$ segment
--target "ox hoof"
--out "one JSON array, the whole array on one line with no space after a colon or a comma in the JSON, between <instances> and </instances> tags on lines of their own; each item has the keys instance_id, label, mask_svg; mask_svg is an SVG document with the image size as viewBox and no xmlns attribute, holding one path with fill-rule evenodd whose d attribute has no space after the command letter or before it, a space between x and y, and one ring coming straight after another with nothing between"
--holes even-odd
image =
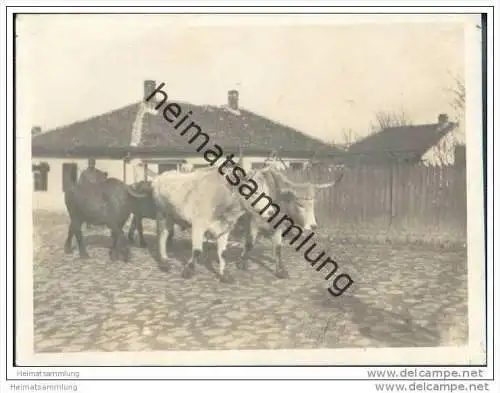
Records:
<instances>
[{"instance_id":1,"label":"ox hoof","mask_svg":"<svg viewBox=\"0 0 500 393\"><path fill-rule=\"evenodd\" d=\"M86 252L80 252L79 257L81 259L88 259L90 258L88 253Z\"/></svg>"},{"instance_id":2,"label":"ox hoof","mask_svg":"<svg viewBox=\"0 0 500 393\"><path fill-rule=\"evenodd\" d=\"M281 279L285 279L289 278L289 274L287 270L283 269L278 269L276 272L276 277Z\"/></svg>"},{"instance_id":3,"label":"ox hoof","mask_svg":"<svg viewBox=\"0 0 500 393\"><path fill-rule=\"evenodd\" d=\"M167 258L160 261L159 261L158 265L161 271L165 273L169 273L171 269L172 263L176 261L171 258Z\"/></svg>"},{"instance_id":4,"label":"ox hoof","mask_svg":"<svg viewBox=\"0 0 500 393\"><path fill-rule=\"evenodd\" d=\"M186 279L193 277L195 271L194 266L190 265L189 265L185 267L184 268L182 273L182 277Z\"/></svg>"},{"instance_id":5,"label":"ox hoof","mask_svg":"<svg viewBox=\"0 0 500 393\"><path fill-rule=\"evenodd\" d=\"M139 243L140 248L147 248L148 246L148 244L144 241L145 242L140 242L140 245Z\"/></svg>"},{"instance_id":6,"label":"ox hoof","mask_svg":"<svg viewBox=\"0 0 500 393\"><path fill-rule=\"evenodd\" d=\"M248 261L246 260L242 260L238 262L237 263L237 267L242 270L248 270Z\"/></svg>"},{"instance_id":7,"label":"ox hoof","mask_svg":"<svg viewBox=\"0 0 500 393\"><path fill-rule=\"evenodd\" d=\"M73 249L72 246L65 245L64 248L64 252L67 254L71 254L73 253Z\"/></svg>"},{"instance_id":8,"label":"ox hoof","mask_svg":"<svg viewBox=\"0 0 500 393\"><path fill-rule=\"evenodd\" d=\"M222 283L229 284L234 283L234 278L226 272L221 276L220 275L220 280Z\"/></svg>"},{"instance_id":9,"label":"ox hoof","mask_svg":"<svg viewBox=\"0 0 500 393\"><path fill-rule=\"evenodd\" d=\"M116 261L118 258L117 254L115 250L111 250L109 253L109 256L112 261Z\"/></svg>"},{"instance_id":10,"label":"ox hoof","mask_svg":"<svg viewBox=\"0 0 500 393\"><path fill-rule=\"evenodd\" d=\"M119 258L122 262L127 263L130 261L130 257L128 256L122 256L124 255L120 256L120 258Z\"/></svg>"}]
</instances>

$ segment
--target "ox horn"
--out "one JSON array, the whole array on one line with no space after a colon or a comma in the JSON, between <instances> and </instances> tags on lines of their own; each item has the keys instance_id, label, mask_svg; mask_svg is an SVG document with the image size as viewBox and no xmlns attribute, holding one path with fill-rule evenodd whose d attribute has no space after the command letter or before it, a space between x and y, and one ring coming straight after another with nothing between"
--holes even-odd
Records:
<instances>
[{"instance_id":1,"label":"ox horn","mask_svg":"<svg viewBox=\"0 0 500 393\"><path fill-rule=\"evenodd\" d=\"M157 173L153 171L148 168L147 170L148 176L150 176L154 177L158 176L158 173Z\"/></svg>"},{"instance_id":2,"label":"ox horn","mask_svg":"<svg viewBox=\"0 0 500 393\"><path fill-rule=\"evenodd\" d=\"M333 182L321 184L315 184L313 185L315 188L322 189L331 187L337 183L341 180L344 174L344 172L341 172L341 173Z\"/></svg>"},{"instance_id":3,"label":"ox horn","mask_svg":"<svg viewBox=\"0 0 500 393\"><path fill-rule=\"evenodd\" d=\"M297 183L293 181L288 178L282 173L277 171L273 171L280 179L288 185L292 187L299 188L303 188L308 187L311 185L308 183ZM263 172L272 169L272 166L270 166L262 170Z\"/></svg>"},{"instance_id":4,"label":"ox horn","mask_svg":"<svg viewBox=\"0 0 500 393\"><path fill-rule=\"evenodd\" d=\"M146 195L148 194L139 192L131 185L127 185L127 192L131 195L136 198L142 198L148 196Z\"/></svg>"},{"instance_id":5,"label":"ox horn","mask_svg":"<svg viewBox=\"0 0 500 393\"><path fill-rule=\"evenodd\" d=\"M272 169L274 168L270 165L269 165L265 167L258 170L262 173L265 172L267 172Z\"/></svg>"},{"instance_id":6,"label":"ox horn","mask_svg":"<svg viewBox=\"0 0 500 393\"><path fill-rule=\"evenodd\" d=\"M312 187L320 189L328 188L334 185L339 181L340 181L343 176L344 173L342 172L339 177L332 182L328 183L317 184L309 183L297 183L292 181L282 174L279 175L281 176L283 181L291 186L299 188L303 188L312 186Z\"/></svg>"},{"instance_id":7,"label":"ox horn","mask_svg":"<svg viewBox=\"0 0 500 393\"><path fill-rule=\"evenodd\" d=\"M302 188L308 187L311 185L308 183L297 183L292 181L285 176L281 174L280 174L283 181L289 185L293 187Z\"/></svg>"}]
</instances>

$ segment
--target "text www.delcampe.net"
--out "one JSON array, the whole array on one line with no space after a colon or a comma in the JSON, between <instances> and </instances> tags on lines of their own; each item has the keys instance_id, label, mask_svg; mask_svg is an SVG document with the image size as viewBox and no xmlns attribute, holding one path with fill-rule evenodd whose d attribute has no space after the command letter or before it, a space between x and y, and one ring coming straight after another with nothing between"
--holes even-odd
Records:
<instances>
[{"instance_id":1,"label":"text www.delcampe.net","mask_svg":"<svg viewBox=\"0 0 500 393\"><path fill-rule=\"evenodd\" d=\"M375 391L386 392L407 392L405 391L414 392L438 391L451 392L475 392L490 391L488 382L453 382L449 381L445 382L413 381L414 382L396 383L375 383Z\"/></svg>"},{"instance_id":2,"label":"text www.delcampe.net","mask_svg":"<svg viewBox=\"0 0 500 393\"><path fill-rule=\"evenodd\" d=\"M444 379L442 380L451 379L456 379L460 380L469 379L481 379L485 378L483 369L467 369L463 370L451 369L428 369L406 368L400 369L377 369L367 370L367 374L368 378L381 379Z\"/></svg>"}]
</instances>

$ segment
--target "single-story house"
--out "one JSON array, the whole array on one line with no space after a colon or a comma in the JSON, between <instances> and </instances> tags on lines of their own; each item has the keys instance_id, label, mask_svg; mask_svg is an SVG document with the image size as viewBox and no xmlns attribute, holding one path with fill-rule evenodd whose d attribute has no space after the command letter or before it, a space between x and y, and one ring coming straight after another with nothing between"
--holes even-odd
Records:
<instances>
[{"instance_id":1,"label":"single-story house","mask_svg":"<svg viewBox=\"0 0 500 393\"><path fill-rule=\"evenodd\" d=\"M174 132L173 127L165 119L160 108L158 115L147 114L138 119L144 99L110 112L44 132L38 126L32 129L33 200L35 209L64 210L63 190L78 178L80 172L87 167L89 158L96 159L96 168L108 172L108 176L118 178L128 183L133 182L132 167L129 161L133 158L139 158L146 165L145 177L149 171L158 173L179 168L185 162L197 168L208 164L196 147L187 143L186 137ZM177 102L184 113L191 111L190 119L198 124L204 133L209 135L211 144L215 143L223 148L225 154L243 152L242 166L246 169L263 165L272 152L276 152L285 164L293 168L301 168L313 157L335 156L339 152L334 147L292 128L240 107L238 90L229 90L228 95L228 104L223 106L197 105L185 102ZM131 147L132 130L140 124L142 136L139 145ZM144 98L149 97L156 88L156 81L146 80L144 84ZM176 102L169 97L168 103Z\"/></svg>"},{"instance_id":2,"label":"single-story house","mask_svg":"<svg viewBox=\"0 0 500 393\"><path fill-rule=\"evenodd\" d=\"M457 143L457 139L455 134L458 124L450 121L447 114L439 114L436 123L417 125L409 125L385 128L354 143L349 147L347 156L343 159L353 163L368 164L385 164L397 162L402 162L412 164L422 163L426 165L442 166L453 165L457 160L457 164L465 162L465 146Z\"/></svg>"}]
</instances>

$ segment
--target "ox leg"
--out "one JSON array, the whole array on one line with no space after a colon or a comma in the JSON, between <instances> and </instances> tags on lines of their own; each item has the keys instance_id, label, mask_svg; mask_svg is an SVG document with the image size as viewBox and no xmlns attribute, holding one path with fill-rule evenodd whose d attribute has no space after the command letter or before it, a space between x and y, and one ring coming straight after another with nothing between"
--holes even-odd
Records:
<instances>
[{"instance_id":1,"label":"ox leg","mask_svg":"<svg viewBox=\"0 0 500 393\"><path fill-rule=\"evenodd\" d=\"M122 229L121 230L122 225L111 229L112 242L112 246L110 252L110 259L115 260L121 259L125 262L128 262L130 255L129 246Z\"/></svg>"},{"instance_id":2,"label":"ox leg","mask_svg":"<svg viewBox=\"0 0 500 393\"><path fill-rule=\"evenodd\" d=\"M174 224L169 224L168 227L168 234L166 242L167 242L167 248L168 248L172 247L173 243L174 233L175 235L174 228Z\"/></svg>"},{"instance_id":3,"label":"ox leg","mask_svg":"<svg viewBox=\"0 0 500 393\"><path fill-rule=\"evenodd\" d=\"M143 232L142 217L141 217L134 218L137 220L136 224L139 235L140 247L145 248L147 247L147 244L144 238Z\"/></svg>"},{"instance_id":4,"label":"ox leg","mask_svg":"<svg viewBox=\"0 0 500 393\"><path fill-rule=\"evenodd\" d=\"M137 219L135 214L133 214L133 215L130 227L128 233L128 238L131 243L133 243L134 239L134 233L137 227L136 219Z\"/></svg>"},{"instance_id":5,"label":"ox leg","mask_svg":"<svg viewBox=\"0 0 500 393\"><path fill-rule=\"evenodd\" d=\"M245 245L243 251L237 264L237 267L244 270L248 269L248 256L251 251L255 245L258 234L258 226L250 224L246 232Z\"/></svg>"},{"instance_id":6,"label":"ox leg","mask_svg":"<svg viewBox=\"0 0 500 393\"><path fill-rule=\"evenodd\" d=\"M283 279L289 277L289 274L284 265L282 258L282 236L281 231L276 231L273 236L272 243L273 241L273 254L275 258L276 264L276 276Z\"/></svg>"},{"instance_id":7,"label":"ox leg","mask_svg":"<svg viewBox=\"0 0 500 393\"><path fill-rule=\"evenodd\" d=\"M166 240L169 235L167 218L162 212L158 211L156 217L157 246L158 249L159 259L163 266L163 270L168 270L169 268L167 249L167 244Z\"/></svg>"},{"instance_id":8,"label":"ox leg","mask_svg":"<svg viewBox=\"0 0 500 393\"><path fill-rule=\"evenodd\" d=\"M73 233L72 226L71 222L68 227L68 231L66 240L64 246L64 250L66 254L72 254L73 250L72 245Z\"/></svg>"},{"instance_id":9,"label":"ox leg","mask_svg":"<svg viewBox=\"0 0 500 393\"><path fill-rule=\"evenodd\" d=\"M205 231L204 229L200 229L200 225L193 225L192 230L192 256L189 261L185 265L182 274L183 278L190 278L194 275L196 263L199 262L203 247L203 243Z\"/></svg>"},{"instance_id":10,"label":"ox leg","mask_svg":"<svg viewBox=\"0 0 500 393\"><path fill-rule=\"evenodd\" d=\"M217 253L219 265L219 271L220 281L224 283L231 283L235 281L229 274L225 268L226 263L224 258L223 254L226 249L228 241L229 235L229 231L217 237Z\"/></svg>"},{"instance_id":11,"label":"ox leg","mask_svg":"<svg viewBox=\"0 0 500 393\"><path fill-rule=\"evenodd\" d=\"M111 260L114 261L118 259L117 250L117 244L118 238L116 232L116 231L111 230L112 245L111 246L109 254Z\"/></svg>"},{"instance_id":12,"label":"ox leg","mask_svg":"<svg viewBox=\"0 0 500 393\"><path fill-rule=\"evenodd\" d=\"M75 223L77 222L72 222L71 225L71 230L75 236L77 240L78 243L79 253L80 258L85 259L89 258L89 256L86 250L86 247L83 240L82 230L81 229L82 224L81 222Z\"/></svg>"}]
</instances>

